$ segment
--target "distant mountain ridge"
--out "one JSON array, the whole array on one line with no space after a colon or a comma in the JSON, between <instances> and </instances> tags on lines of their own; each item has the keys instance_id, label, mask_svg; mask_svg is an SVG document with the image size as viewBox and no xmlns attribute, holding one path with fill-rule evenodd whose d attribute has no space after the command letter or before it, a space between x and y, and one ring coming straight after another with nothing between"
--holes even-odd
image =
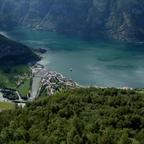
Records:
<instances>
[{"instance_id":1,"label":"distant mountain ridge","mask_svg":"<svg viewBox=\"0 0 144 144\"><path fill-rule=\"evenodd\" d=\"M36 29L47 30L60 32L69 35L77 35L84 38L99 38L114 39L122 41L144 41L144 21L143 17L144 13L144 0L117 0L119 1L113 0L1 0L0 11L0 26L3 28L10 28L15 26L19 26L30 27Z\"/></svg>"},{"instance_id":2,"label":"distant mountain ridge","mask_svg":"<svg viewBox=\"0 0 144 144\"><path fill-rule=\"evenodd\" d=\"M24 45L9 39L4 36L0 34L0 65L10 65L8 66L13 65L22 64L26 64L32 61L36 61L39 60L39 57L31 51L31 49Z\"/></svg>"}]
</instances>

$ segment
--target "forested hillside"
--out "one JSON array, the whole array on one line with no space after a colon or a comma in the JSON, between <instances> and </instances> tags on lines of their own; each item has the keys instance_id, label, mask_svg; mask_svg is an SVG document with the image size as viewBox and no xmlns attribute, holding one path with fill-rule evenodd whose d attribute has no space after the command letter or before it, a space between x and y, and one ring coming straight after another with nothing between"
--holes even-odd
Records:
<instances>
[{"instance_id":1,"label":"forested hillside","mask_svg":"<svg viewBox=\"0 0 144 144\"><path fill-rule=\"evenodd\" d=\"M15 41L9 39L2 35L0 35L0 66L6 67L8 64L8 66L13 65L22 64L26 64L32 61L36 61L40 59L39 58L36 54L33 53L31 49L26 46Z\"/></svg>"},{"instance_id":2,"label":"forested hillside","mask_svg":"<svg viewBox=\"0 0 144 144\"><path fill-rule=\"evenodd\" d=\"M77 35L86 39L101 38L107 38L119 40L124 41L144 41L144 21L143 17L144 13L144 0L1 0L0 9L0 26L3 28L8 28L18 26L30 27L36 29L55 31L63 33L69 35Z\"/></svg>"},{"instance_id":3,"label":"forested hillside","mask_svg":"<svg viewBox=\"0 0 144 144\"><path fill-rule=\"evenodd\" d=\"M28 104L24 109L18 108L14 111L9 111L0 113L0 144L66 144L143 144L144 140L144 94L140 94L133 90L104 89L88 88L90 89L78 89L66 91L61 92L51 97L40 98L40 99Z\"/></svg>"}]
</instances>

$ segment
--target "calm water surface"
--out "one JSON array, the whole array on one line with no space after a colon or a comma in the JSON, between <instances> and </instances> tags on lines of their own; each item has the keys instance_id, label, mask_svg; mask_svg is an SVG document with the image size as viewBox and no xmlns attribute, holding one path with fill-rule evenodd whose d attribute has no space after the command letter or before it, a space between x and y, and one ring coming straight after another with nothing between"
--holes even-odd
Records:
<instances>
[{"instance_id":1,"label":"calm water surface","mask_svg":"<svg viewBox=\"0 0 144 144\"><path fill-rule=\"evenodd\" d=\"M88 42L75 38L69 38L65 36L52 32L47 32L35 31L23 29L15 29L17 30L7 31L7 35L12 38L30 46L36 48L47 48L48 52L45 55L43 62L50 70L54 70L61 73L65 76L71 78L81 84L86 85L91 85L117 87L121 87L125 86L132 87L144 87L144 46L139 44L135 45L112 42L98 41L92 42ZM70 72L70 68L74 69Z\"/></svg>"}]
</instances>

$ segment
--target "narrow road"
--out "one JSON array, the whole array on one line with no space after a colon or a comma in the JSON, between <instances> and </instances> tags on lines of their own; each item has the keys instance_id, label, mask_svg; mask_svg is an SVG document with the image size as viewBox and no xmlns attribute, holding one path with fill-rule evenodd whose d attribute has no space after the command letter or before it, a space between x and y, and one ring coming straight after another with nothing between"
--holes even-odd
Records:
<instances>
[{"instance_id":1,"label":"narrow road","mask_svg":"<svg viewBox=\"0 0 144 144\"><path fill-rule=\"evenodd\" d=\"M19 101L23 101L18 91L16 91L17 96L19 97Z\"/></svg>"}]
</instances>

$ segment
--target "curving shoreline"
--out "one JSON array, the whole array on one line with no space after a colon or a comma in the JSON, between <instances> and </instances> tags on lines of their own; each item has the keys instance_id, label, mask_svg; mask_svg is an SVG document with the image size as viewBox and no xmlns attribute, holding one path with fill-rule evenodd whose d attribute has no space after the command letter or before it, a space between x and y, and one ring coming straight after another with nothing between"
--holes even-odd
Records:
<instances>
[{"instance_id":1,"label":"curving shoreline","mask_svg":"<svg viewBox=\"0 0 144 144\"><path fill-rule=\"evenodd\" d=\"M40 92L40 89L44 86L45 88L46 86L49 91L47 94L49 95L53 95L56 90L58 86L57 83L52 82L49 80L53 79L60 82L61 83L65 84L65 85L70 87L68 88L78 88L76 87L84 88L88 88L92 87L104 89L111 88L113 87L91 86L87 86L81 85L71 79L69 79L63 76L62 74L55 71L52 71L47 68L46 69L45 63L43 63L44 58L41 59L41 60L36 63L33 67L31 67L34 77L32 78L34 79L39 77L42 80L39 80L40 85L38 86L40 86L37 90L37 92ZM135 88L127 87L114 87L117 89L129 90L133 90ZM32 95L33 99L30 100L32 100L36 98L37 96L38 98L38 94L35 93L35 97L34 95Z\"/></svg>"},{"instance_id":2,"label":"curving shoreline","mask_svg":"<svg viewBox=\"0 0 144 144\"><path fill-rule=\"evenodd\" d=\"M32 71L33 77L33 81L31 95L30 100L32 100L38 97L42 88L43 88L47 89L47 93L48 95L52 95L58 90L62 87L69 88L73 88L80 87L80 85L71 79L64 77L62 74L55 71L52 71L46 68L44 65L40 64L40 61L38 62L34 65L31 67L30 67ZM35 88L35 85L37 85L37 88Z\"/></svg>"}]
</instances>

